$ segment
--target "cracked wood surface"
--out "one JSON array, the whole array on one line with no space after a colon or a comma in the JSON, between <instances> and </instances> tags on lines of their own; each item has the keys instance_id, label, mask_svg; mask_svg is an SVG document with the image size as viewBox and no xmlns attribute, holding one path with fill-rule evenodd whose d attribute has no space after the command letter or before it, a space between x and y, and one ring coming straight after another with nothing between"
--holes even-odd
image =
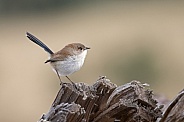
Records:
<instances>
[{"instance_id":1,"label":"cracked wood surface","mask_svg":"<svg viewBox=\"0 0 184 122\"><path fill-rule=\"evenodd\" d=\"M110 82L110 80L102 76L92 85L90 86L84 83L76 83L77 88L72 86L73 85L69 83L65 83L60 89L48 113L44 114L43 115L38 122L182 122L184 117L182 116L183 110L183 92L181 92L176 99L171 102L170 107L165 108L165 112L163 112L163 105L158 103L151 90L147 89L146 90L147 84L142 84L138 81L132 81L129 83L119 86ZM176 114L179 106L182 110L180 108L180 113Z\"/></svg>"}]
</instances>

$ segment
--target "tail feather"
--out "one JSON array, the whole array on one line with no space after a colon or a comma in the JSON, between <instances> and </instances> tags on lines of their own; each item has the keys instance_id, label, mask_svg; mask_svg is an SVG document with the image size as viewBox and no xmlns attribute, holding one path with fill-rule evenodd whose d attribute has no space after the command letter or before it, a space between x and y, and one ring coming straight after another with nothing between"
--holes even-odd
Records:
<instances>
[{"instance_id":1,"label":"tail feather","mask_svg":"<svg viewBox=\"0 0 184 122\"><path fill-rule=\"evenodd\" d=\"M26 36L33 42L40 46L41 47L47 52L50 54L53 54L53 52L42 42L37 38L31 34L27 32L26 31Z\"/></svg>"}]
</instances>

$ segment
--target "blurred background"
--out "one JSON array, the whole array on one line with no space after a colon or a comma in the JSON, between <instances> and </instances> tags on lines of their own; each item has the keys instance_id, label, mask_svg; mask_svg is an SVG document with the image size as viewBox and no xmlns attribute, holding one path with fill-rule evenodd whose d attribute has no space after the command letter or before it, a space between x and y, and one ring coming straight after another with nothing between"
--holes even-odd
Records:
<instances>
[{"instance_id":1,"label":"blurred background","mask_svg":"<svg viewBox=\"0 0 184 122\"><path fill-rule=\"evenodd\" d=\"M162 1L103 1L99 2L95 1L45 0L0 0L0 53L1 57L0 64L0 122L35 122L41 117L42 113L46 113L51 105L60 87L58 77L51 69L50 64L44 64L48 55L39 47L28 40L25 35L26 31L33 34L49 46L53 51L57 51L64 47L67 43L80 42L92 48L88 53L84 66L80 70L69 77L76 82L85 82L89 84L93 84L99 76L104 75L113 82L119 85L124 84L133 80L138 80L144 83L149 83L154 92L164 95L169 99L173 99L179 91L184 88L184 2L180 1L166 2ZM68 81L64 76L63 81Z\"/></svg>"}]
</instances>

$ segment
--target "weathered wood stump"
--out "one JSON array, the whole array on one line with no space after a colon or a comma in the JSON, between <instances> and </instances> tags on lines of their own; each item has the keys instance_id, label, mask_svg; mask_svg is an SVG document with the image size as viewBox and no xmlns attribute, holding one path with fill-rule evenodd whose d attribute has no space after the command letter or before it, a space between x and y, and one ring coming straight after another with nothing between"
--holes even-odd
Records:
<instances>
[{"instance_id":1,"label":"weathered wood stump","mask_svg":"<svg viewBox=\"0 0 184 122\"><path fill-rule=\"evenodd\" d=\"M73 85L69 83L63 84L56 97L48 113L44 114L38 122L48 122L46 121L53 122L157 122L184 122L183 110L184 110L183 103L184 105L184 100L183 96L184 92L181 92L179 96L170 104L170 108L165 109L165 112L162 112L163 105L159 105L157 101L153 96L153 94L151 90L145 88L148 84L142 84L138 81L133 81L124 85L118 87L109 80L104 77L100 77L94 84L90 86L84 83L76 83L77 88L73 86ZM172 108L174 110L171 112ZM175 112L179 112L178 114ZM179 119L179 121L176 120Z\"/></svg>"}]
</instances>

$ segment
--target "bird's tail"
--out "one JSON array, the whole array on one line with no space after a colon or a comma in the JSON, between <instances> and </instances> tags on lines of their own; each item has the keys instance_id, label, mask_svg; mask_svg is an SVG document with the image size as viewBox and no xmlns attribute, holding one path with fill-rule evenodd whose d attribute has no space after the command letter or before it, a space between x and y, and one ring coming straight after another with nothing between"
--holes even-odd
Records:
<instances>
[{"instance_id":1,"label":"bird's tail","mask_svg":"<svg viewBox=\"0 0 184 122\"><path fill-rule=\"evenodd\" d=\"M41 47L47 52L50 54L53 54L53 52L42 42L37 38L31 34L27 32L26 31L26 36L33 42L40 46Z\"/></svg>"}]
</instances>

